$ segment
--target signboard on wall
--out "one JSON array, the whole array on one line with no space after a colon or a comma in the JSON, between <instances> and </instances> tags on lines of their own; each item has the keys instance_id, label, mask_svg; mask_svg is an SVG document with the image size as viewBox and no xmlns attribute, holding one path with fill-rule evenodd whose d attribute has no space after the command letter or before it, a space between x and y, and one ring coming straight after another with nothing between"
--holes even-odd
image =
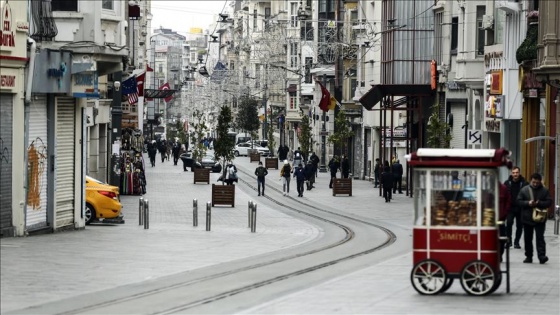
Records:
<instances>
[{"instance_id":1,"label":"signboard on wall","mask_svg":"<svg viewBox=\"0 0 560 315\"><path fill-rule=\"evenodd\" d=\"M495 70L491 72L490 77L490 94L495 95L501 95L502 93L503 79L503 71L501 70Z\"/></svg>"}]
</instances>

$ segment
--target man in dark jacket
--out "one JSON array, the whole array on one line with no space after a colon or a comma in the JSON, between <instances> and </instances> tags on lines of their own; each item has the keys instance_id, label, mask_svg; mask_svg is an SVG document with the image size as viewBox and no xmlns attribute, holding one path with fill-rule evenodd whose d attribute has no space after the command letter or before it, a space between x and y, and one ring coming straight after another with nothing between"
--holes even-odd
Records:
<instances>
[{"instance_id":1,"label":"man in dark jacket","mask_svg":"<svg viewBox=\"0 0 560 315\"><path fill-rule=\"evenodd\" d=\"M175 141L172 148L172 152L174 165L177 165L178 161L181 151L181 144L179 141Z\"/></svg>"},{"instance_id":2,"label":"man in dark jacket","mask_svg":"<svg viewBox=\"0 0 560 315\"><path fill-rule=\"evenodd\" d=\"M318 166L320 161L319 157L313 152L312 152L309 158L309 162L310 160L312 164L313 164L315 172L314 175L316 178L317 174Z\"/></svg>"},{"instance_id":3,"label":"man in dark jacket","mask_svg":"<svg viewBox=\"0 0 560 315\"><path fill-rule=\"evenodd\" d=\"M310 159L305 166L304 169L305 176L307 184L307 190L310 190L315 187L313 185L315 181L316 171L314 165Z\"/></svg>"},{"instance_id":4,"label":"man in dark jacket","mask_svg":"<svg viewBox=\"0 0 560 315\"><path fill-rule=\"evenodd\" d=\"M394 179L393 189L392 193L396 193L397 187L400 195L401 193L402 195L402 184L403 168L399 161L400 160L395 160L395 162L391 166Z\"/></svg>"},{"instance_id":5,"label":"man in dark jacket","mask_svg":"<svg viewBox=\"0 0 560 315\"><path fill-rule=\"evenodd\" d=\"M548 209L552 204L552 200L549 191L542 184L542 176L538 173L534 173L531 177L530 184L522 188L521 189L518 195L517 202L518 206L522 207L522 219L524 230L525 259L523 263L532 263L533 249L533 231L536 236L536 245L537 255L540 263L543 264L547 262L548 258L546 255L546 244L544 239L544 235L546 224L546 220L543 222L535 222L532 216L533 212L533 208Z\"/></svg>"},{"instance_id":6,"label":"man in dark jacket","mask_svg":"<svg viewBox=\"0 0 560 315\"><path fill-rule=\"evenodd\" d=\"M299 164L297 168L295 168L293 177L294 176L296 178L297 188L298 193L298 197L303 197L304 187L305 175L304 170L302 164Z\"/></svg>"},{"instance_id":7,"label":"man in dark jacket","mask_svg":"<svg viewBox=\"0 0 560 315\"><path fill-rule=\"evenodd\" d=\"M394 180L394 177L391 171L391 167L390 167L388 162L387 159L384 163L383 171L381 175L381 183L383 190L383 197L385 198L385 202L389 202L392 198L392 192Z\"/></svg>"},{"instance_id":8,"label":"man in dark jacket","mask_svg":"<svg viewBox=\"0 0 560 315\"><path fill-rule=\"evenodd\" d=\"M329 162L328 165L331 176L330 182L329 184L329 188L332 188L333 183L334 179L335 178L339 168L340 168L340 163L337 156L335 155L334 155Z\"/></svg>"},{"instance_id":9,"label":"man in dark jacket","mask_svg":"<svg viewBox=\"0 0 560 315\"><path fill-rule=\"evenodd\" d=\"M259 197L261 194L261 186L262 188L262 193L263 197L265 195L264 190L265 192L265 176L269 174L267 170L263 165L261 161L259 161L258 166L255 171L255 175L257 176L258 194Z\"/></svg>"},{"instance_id":10,"label":"man in dark jacket","mask_svg":"<svg viewBox=\"0 0 560 315\"><path fill-rule=\"evenodd\" d=\"M382 172L382 165L379 157L375 159L374 174L374 178L375 184L374 188L377 188L380 183L379 179Z\"/></svg>"},{"instance_id":11,"label":"man in dark jacket","mask_svg":"<svg viewBox=\"0 0 560 315\"><path fill-rule=\"evenodd\" d=\"M510 247L512 246L512 240L513 224L515 219L516 232L515 237L513 242L513 246L518 249L521 248L519 243L522 233L523 229L523 225L521 219L521 207L517 205L516 201L520 190L529 183L527 182L520 173L520 168L516 166L512 168L511 174L507 180L504 183L507 188L509 193L511 197L511 206L508 212L506 220L506 229L508 241L507 246Z\"/></svg>"}]
</instances>

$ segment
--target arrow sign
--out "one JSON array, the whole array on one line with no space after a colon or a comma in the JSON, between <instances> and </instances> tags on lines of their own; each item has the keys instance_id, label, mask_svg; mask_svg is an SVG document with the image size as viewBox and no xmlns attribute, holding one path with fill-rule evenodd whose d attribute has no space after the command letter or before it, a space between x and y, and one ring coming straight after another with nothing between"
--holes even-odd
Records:
<instances>
[{"instance_id":1,"label":"arrow sign","mask_svg":"<svg viewBox=\"0 0 560 315\"><path fill-rule=\"evenodd\" d=\"M475 144L482 144L482 131L480 130L475 130L469 129L468 132L467 137L468 139L467 140L468 144L474 145Z\"/></svg>"}]
</instances>

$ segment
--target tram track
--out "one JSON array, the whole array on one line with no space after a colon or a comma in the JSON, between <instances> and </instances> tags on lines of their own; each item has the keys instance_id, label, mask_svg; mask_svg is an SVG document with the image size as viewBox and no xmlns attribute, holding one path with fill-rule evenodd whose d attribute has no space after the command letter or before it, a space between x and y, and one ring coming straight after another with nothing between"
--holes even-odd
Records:
<instances>
[{"instance_id":1,"label":"tram track","mask_svg":"<svg viewBox=\"0 0 560 315\"><path fill-rule=\"evenodd\" d=\"M286 255L285 253L278 257L266 258L259 262L233 268L220 272L210 272L206 275L198 276L184 280L180 279L173 283L154 283L153 288L136 287L134 291L122 292L111 299L103 299L95 300L80 307L64 307L63 303L54 302L48 313L66 314L87 313L115 313L124 310L128 312L135 307L151 305L149 313L154 314L172 314L193 311L197 312L201 306L207 306L219 301L243 294L284 281L297 278L307 274L373 253L389 246L396 241L396 235L388 229L378 224L346 215L324 208L309 204L293 198L273 198L269 193L264 197L269 201L281 207L286 211L290 211L313 219L343 231L343 237L322 246ZM352 253L332 256L336 258L324 259L316 263L298 264L307 257L319 256L341 247L352 242L356 236L355 228L351 224L357 224L378 230L384 235L384 239L372 246ZM243 277L238 275L252 275L261 273L264 268L280 269L265 276L246 276L254 280L247 283L230 285L210 294L193 294L197 287L211 286L221 282L233 282L228 280ZM255 187L245 179L238 180L248 188L256 191ZM280 195L281 191L270 184L267 189ZM185 302L178 302L173 299L179 296L188 296ZM251 174L241 171L248 179ZM140 307L140 312L145 312L146 308ZM290 264L297 266L283 267ZM27 310L36 311L35 307ZM175 302L169 302L169 298Z\"/></svg>"}]
</instances>

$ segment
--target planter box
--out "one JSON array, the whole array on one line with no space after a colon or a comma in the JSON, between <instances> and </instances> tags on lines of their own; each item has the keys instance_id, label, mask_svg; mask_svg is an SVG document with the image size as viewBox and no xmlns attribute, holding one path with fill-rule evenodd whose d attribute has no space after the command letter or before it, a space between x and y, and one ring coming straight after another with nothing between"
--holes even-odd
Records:
<instances>
[{"instance_id":1,"label":"planter box","mask_svg":"<svg viewBox=\"0 0 560 315\"><path fill-rule=\"evenodd\" d=\"M250 155L249 153L250 162L257 161L257 162L260 161L260 154L258 153L251 153Z\"/></svg>"},{"instance_id":2,"label":"planter box","mask_svg":"<svg viewBox=\"0 0 560 315\"><path fill-rule=\"evenodd\" d=\"M204 168L195 168L194 170L193 168L194 176L194 182L195 184L198 182L204 182L208 184L210 184L210 169Z\"/></svg>"},{"instance_id":3,"label":"planter box","mask_svg":"<svg viewBox=\"0 0 560 315\"><path fill-rule=\"evenodd\" d=\"M267 169L278 169L278 167L279 163L277 158L265 158L265 163L264 167Z\"/></svg>"},{"instance_id":4,"label":"planter box","mask_svg":"<svg viewBox=\"0 0 560 315\"><path fill-rule=\"evenodd\" d=\"M335 178L333 184L332 193L334 197L338 194L347 194L352 197L352 179L350 178L345 178L347 179L341 178Z\"/></svg>"},{"instance_id":5,"label":"planter box","mask_svg":"<svg viewBox=\"0 0 560 315\"><path fill-rule=\"evenodd\" d=\"M231 205L231 207L235 207L235 185L220 185L212 184L212 208L216 205Z\"/></svg>"}]
</instances>

